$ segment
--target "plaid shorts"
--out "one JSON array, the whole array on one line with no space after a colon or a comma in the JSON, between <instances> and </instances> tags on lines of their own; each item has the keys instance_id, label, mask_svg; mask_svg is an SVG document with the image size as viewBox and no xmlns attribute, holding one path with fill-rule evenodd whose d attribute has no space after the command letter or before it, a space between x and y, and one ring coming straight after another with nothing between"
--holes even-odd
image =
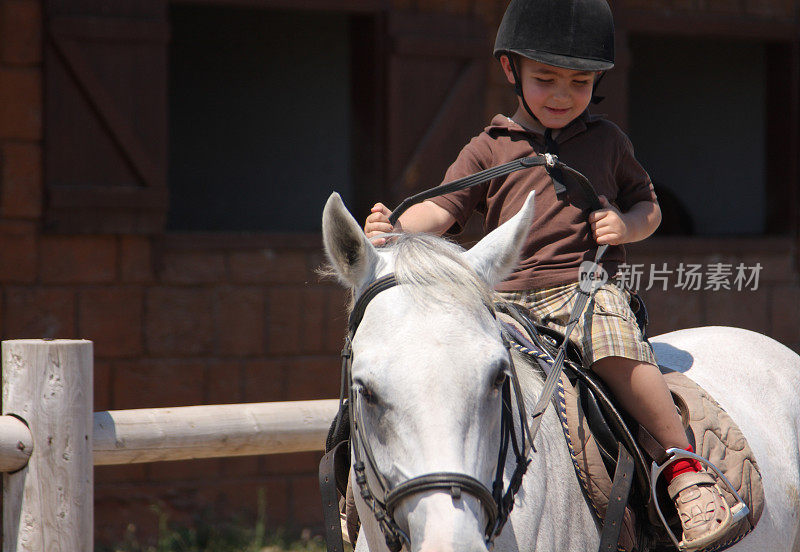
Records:
<instances>
[{"instance_id":1,"label":"plaid shorts","mask_svg":"<svg viewBox=\"0 0 800 552\"><path fill-rule=\"evenodd\" d=\"M582 350L587 366L608 356L617 356L657 365L654 353L649 343L643 338L630 305L631 296L629 292L611 281L599 288L585 310L582 321L575 326L570 337ZM543 324L563 333L566 329L572 308L577 296L575 292L578 284L574 283L539 289L499 293L505 300L523 305Z\"/></svg>"}]
</instances>

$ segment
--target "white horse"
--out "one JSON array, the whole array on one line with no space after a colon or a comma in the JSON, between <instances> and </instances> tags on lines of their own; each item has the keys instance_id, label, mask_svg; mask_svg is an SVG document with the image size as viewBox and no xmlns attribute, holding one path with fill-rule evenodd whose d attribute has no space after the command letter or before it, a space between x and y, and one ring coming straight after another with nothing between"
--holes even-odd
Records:
<instances>
[{"instance_id":1,"label":"white horse","mask_svg":"<svg viewBox=\"0 0 800 552\"><path fill-rule=\"evenodd\" d=\"M326 204L322 222L325 250L339 278L359 296L374 279L394 271L400 284L374 296L353 339L353 382L365 405L363 423L378 469L393 487L413 477L434 472L457 472L469 475L491 488L499 445L500 395L497 387L508 360L497 322L486 305L493 287L514 269L534 211L532 194L519 213L467 251L434 236L401 236L395 245L378 249L373 246L335 193ZM729 551L800 552L800 357L786 347L760 334L728 327L706 327L669 333L652 339L660 363L688 374L720 402L747 437L761 469L767 505L755 530ZM498 551L593 551L599 546L599 530L577 480L560 424L552 408L548 408L535 442L536 447L508 523L494 544ZM428 491L405 497L394 513L394 519L411 540L404 550L440 552L487 552L483 533L488 517L478 500L466 493L458 500L448 492ZM355 551L386 551L387 547L372 512L355 491L362 527ZM531 409L543 385L542 374L520 368L526 402ZM505 478L514 470L509 458Z\"/></svg>"}]
</instances>

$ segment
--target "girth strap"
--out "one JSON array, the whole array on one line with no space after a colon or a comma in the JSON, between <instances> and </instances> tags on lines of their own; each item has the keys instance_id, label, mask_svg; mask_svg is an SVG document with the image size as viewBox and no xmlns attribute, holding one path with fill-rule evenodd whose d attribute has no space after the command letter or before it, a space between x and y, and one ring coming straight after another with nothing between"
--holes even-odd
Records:
<instances>
[{"instance_id":1,"label":"girth strap","mask_svg":"<svg viewBox=\"0 0 800 552\"><path fill-rule=\"evenodd\" d=\"M600 542L599 552L616 552L618 548L618 542L623 523L624 514L630 493L634 476L634 461L621 442L618 448L617 463L603 525Z\"/></svg>"}]
</instances>

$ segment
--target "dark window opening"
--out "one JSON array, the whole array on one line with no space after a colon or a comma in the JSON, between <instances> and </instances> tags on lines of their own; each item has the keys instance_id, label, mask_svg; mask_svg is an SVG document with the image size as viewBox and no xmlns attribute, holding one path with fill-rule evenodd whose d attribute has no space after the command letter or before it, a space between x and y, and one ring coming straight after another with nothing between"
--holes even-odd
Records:
<instances>
[{"instance_id":1,"label":"dark window opening","mask_svg":"<svg viewBox=\"0 0 800 552\"><path fill-rule=\"evenodd\" d=\"M169 52L170 205L167 228L173 231L318 232L322 206L332 190L341 193L346 202L352 197L351 21L347 14L185 5L171 7L171 42Z\"/></svg>"},{"instance_id":2,"label":"dark window opening","mask_svg":"<svg viewBox=\"0 0 800 552\"><path fill-rule=\"evenodd\" d=\"M709 235L752 235L788 232L790 221L775 223L770 214L776 205L787 200L781 197L779 178L769 167L772 162L787 163L791 152L779 152L769 137L774 123L774 113L782 108L769 100L776 94L777 82L767 76L775 72L775 58L768 55L770 46L762 42L738 40L635 35L630 38L631 61L630 76L630 129L637 156L667 201L663 205L665 229L661 233ZM788 64L783 72L789 74Z\"/></svg>"}]
</instances>

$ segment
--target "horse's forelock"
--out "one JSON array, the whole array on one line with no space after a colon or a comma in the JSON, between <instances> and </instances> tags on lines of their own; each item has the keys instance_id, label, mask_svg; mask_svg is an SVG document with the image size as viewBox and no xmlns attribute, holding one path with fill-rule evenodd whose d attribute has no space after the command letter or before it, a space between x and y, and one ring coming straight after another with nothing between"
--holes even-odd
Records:
<instances>
[{"instance_id":1,"label":"horse's forelock","mask_svg":"<svg viewBox=\"0 0 800 552\"><path fill-rule=\"evenodd\" d=\"M417 300L427 300L444 301L463 304L469 307L492 305L494 301L501 300L462 258L464 249L458 245L443 238L428 234L416 233L388 234L392 238L389 245L383 247L382 251L394 257L394 272L399 283L406 285L407 292ZM322 278L337 278L336 270L329 264L316 270ZM351 313L355 303L355 290L350 288L346 312Z\"/></svg>"}]
</instances>

